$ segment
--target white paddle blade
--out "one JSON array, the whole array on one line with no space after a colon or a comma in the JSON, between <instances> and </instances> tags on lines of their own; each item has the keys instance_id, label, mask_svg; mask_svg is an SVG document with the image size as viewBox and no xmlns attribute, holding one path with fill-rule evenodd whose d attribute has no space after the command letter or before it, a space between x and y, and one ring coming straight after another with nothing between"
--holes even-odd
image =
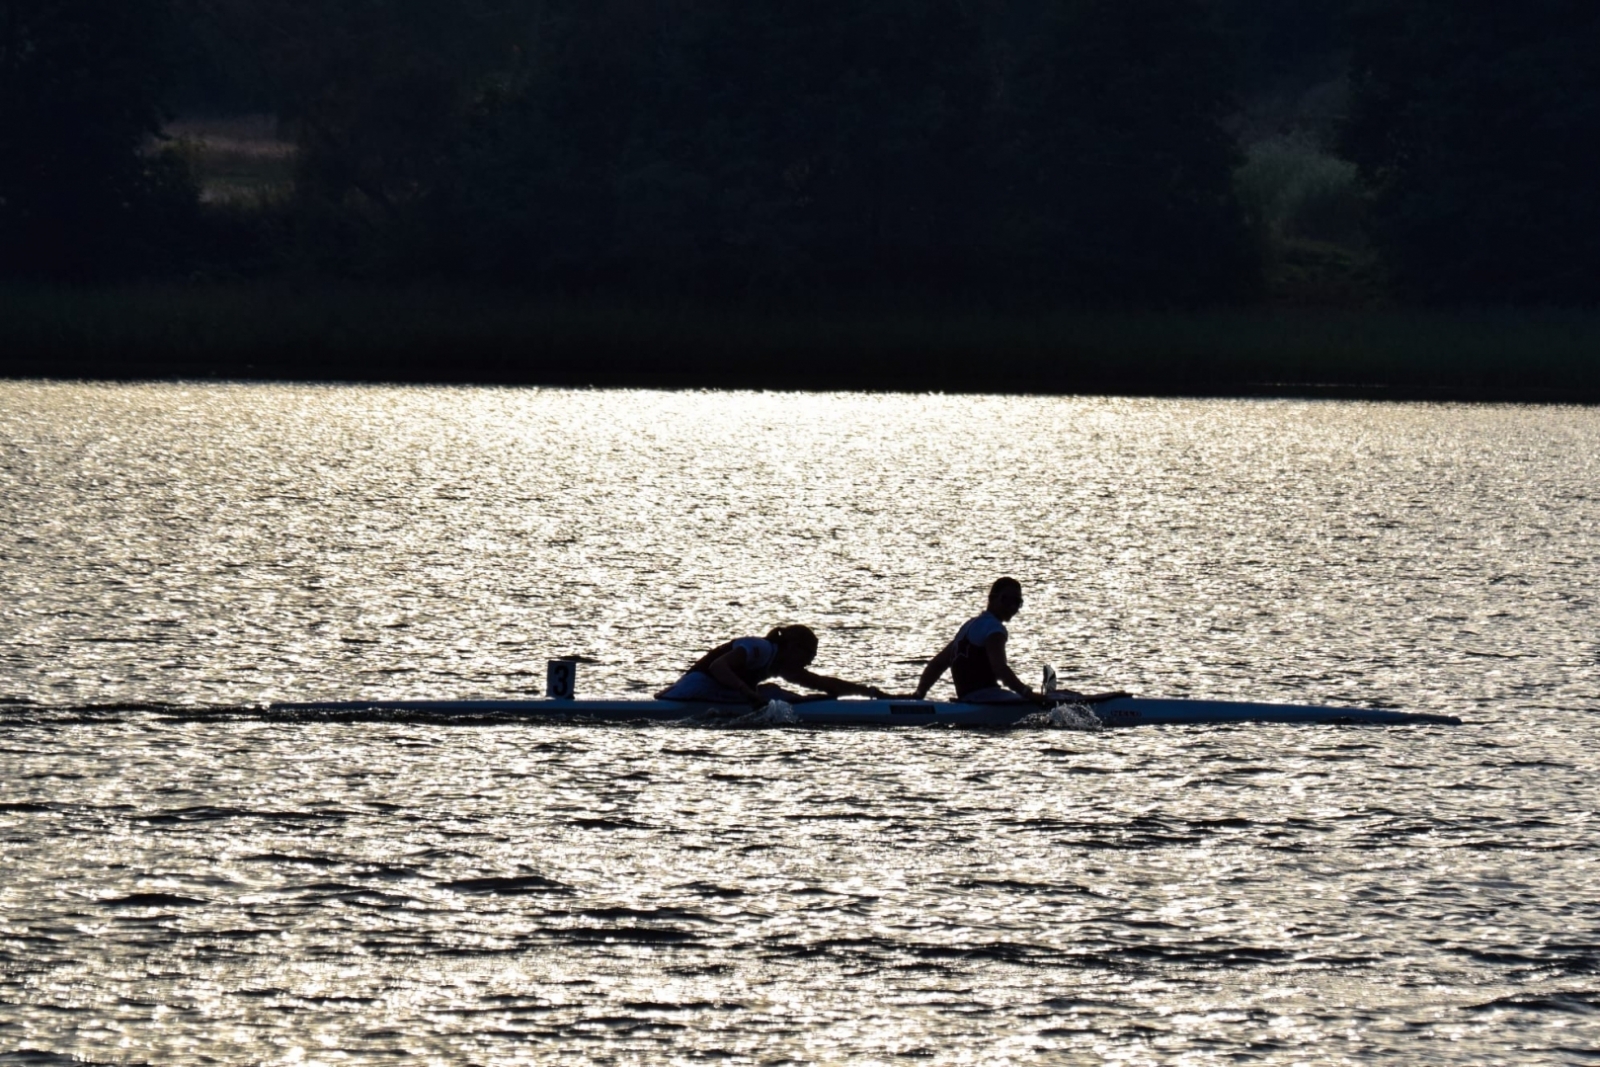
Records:
<instances>
[{"instance_id":1,"label":"white paddle blade","mask_svg":"<svg viewBox=\"0 0 1600 1067\"><path fill-rule=\"evenodd\" d=\"M1048 664L1043 666L1043 674L1042 693L1047 694L1057 691L1058 683L1056 672L1053 666Z\"/></svg>"}]
</instances>

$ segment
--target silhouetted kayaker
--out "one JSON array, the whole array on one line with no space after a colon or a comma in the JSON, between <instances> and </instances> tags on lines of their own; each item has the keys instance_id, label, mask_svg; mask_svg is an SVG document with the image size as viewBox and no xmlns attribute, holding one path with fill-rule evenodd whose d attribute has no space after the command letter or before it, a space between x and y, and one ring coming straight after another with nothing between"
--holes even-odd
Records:
<instances>
[{"instance_id":1,"label":"silhouetted kayaker","mask_svg":"<svg viewBox=\"0 0 1600 1067\"><path fill-rule=\"evenodd\" d=\"M774 628L765 638L743 637L717 647L697 661L677 683L657 695L657 699L714 703L749 703L760 707L775 699L791 702L808 698L763 682L775 677L837 697L851 694L885 699L887 695L876 688L810 672L808 667L817 653L818 641L814 632L804 625L793 625Z\"/></svg>"},{"instance_id":2,"label":"silhouetted kayaker","mask_svg":"<svg viewBox=\"0 0 1600 1067\"><path fill-rule=\"evenodd\" d=\"M1008 632L1004 624L1016 615L1024 601L1020 583L1011 577L1002 577L992 584L985 611L964 623L954 638L925 668L913 698L921 701L947 670L951 672L958 700L975 703L999 703L1025 701L1044 704L1044 696L1034 691L1018 678L1007 662Z\"/></svg>"},{"instance_id":3,"label":"silhouetted kayaker","mask_svg":"<svg viewBox=\"0 0 1600 1067\"><path fill-rule=\"evenodd\" d=\"M1118 693L1089 696L1068 691L1045 694L1036 692L1017 677L1007 661L1008 632L1005 624L1017 614L1024 602L1021 585L1015 578L1003 577L994 582L989 593L986 611L964 623L955 638L926 666L913 699L922 700L947 669L951 672L958 700L965 703L997 703L1032 702L1043 706L1051 702L1047 698L1094 701L1125 695Z\"/></svg>"}]
</instances>

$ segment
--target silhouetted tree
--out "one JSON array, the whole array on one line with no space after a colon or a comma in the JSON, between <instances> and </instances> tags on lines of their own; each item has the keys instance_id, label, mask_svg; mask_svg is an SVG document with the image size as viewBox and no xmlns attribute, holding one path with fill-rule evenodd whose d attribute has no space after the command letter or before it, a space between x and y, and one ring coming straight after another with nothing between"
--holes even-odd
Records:
<instances>
[{"instance_id":1,"label":"silhouetted tree","mask_svg":"<svg viewBox=\"0 0 1600 1067\"><path fill-rule=\"evenodd\" d=\"M239 7L234 0L174 0L177 9L172 46L176 68L169 95L170 108L179 116L231 117L243 114L273 113L278 109L278 101L268 80L259 49L260 42L240 33L239 13L253 9L253 3Z\"/></svg>"},{"instance_id":2,"label":"silhouetted tree","mask_svg":"<svg viewBox=\"0 0 1600 1067\"><path fill-rule=\"evenodd\" d=\"M1354 100L1344 146L1376 193L1374 228L1401 292L1424 301L1587 304L1600 300L1600 201L1594 194L1600 151L1600 9L1588 0L1411 0L1407 3L1357 0L1352 17Z\"/></svg>"},{"instance_id":3,"label":"silhouetted tree","mask_svg":"<svg viewBox=\"0 0 1600 1067\"><path fill-rule=\"evenodd\" d=\"M949 276L971 261L973 234L981 228L981 116L987 91L980 43L954 0L781 0L759 5L723 0L676 4L555 0L544 5L526 65L514 88L489 92L440 200L461 256L492 248L485 264L507 272L558 273L570 279L632 278L653 286L835 285Z\"/></svg>"},{"instance_id":4,"label":"silhouetted tree","mask_svg":"<svg viewBox=\"0 0 1600 1067\"><path fill-rule=\"evenodd\" d=\"M341 270L395 269L385 262L404 241L414 205L441 181L440 164L461 136L466 115L487 81L516 66L534 0L195 0L208 26L199 36L226 53L250 57L256 69L240 80L269 98L298 144L294 213L297 257Z\"/></svg>"},{"instance_id":5,"label":"silhouetted tree","mask_svg":"<svg viewBox=\"0 0 1600 1067\"><path fill-rule=\"evenodd\" d=\"M597 286L612 261L619 175L631 164L646 165L635 144L660 102L662 70L680 49L653 44L669 27L664 5L641 0L548 0L540 4L519 63L507 76L485 85L467 115L462 135L449 149L445 174L423 205L433 258L446 270L502 278ZM674 209L682 216L694 212L692 190L681 190Z\"/></svg>"},{"instance_id":6,"label":"silhouetted tree","mask_svg":"<svg viewBox=\"0 0 1600 1067\"><path fill-rule=\"evenodd\" d=\"M1058 0L1018 6L1025 17L1012 17L1003 95L1007 216L1004 244L1024 252L1024 261L1056 291L1087 297L1193 299L1232 295L1248 285L1255 265L1231 182L1239 151L1223 125L1233 104L1232 77L1211 11L1201 0Z\"/></svg>"},{"instance_id":7,"label":"silhouetted tree","mask_svg":"<svg viewBox=\"0 0 1600 1067\"><path fill-rule=\"evenodd\" d=\"M703 105L683 108L676 125L697 127L698 166L725 195L718 207L723 249L738 249L742 261L764 246L778 253L767 266L802 285L939 292L971 279L988 223L984 118L989 96L982 41L964 6L955 0L783 0L762 6L734 2L718 3L701 39L689 96L699 96Z\"/></svg>"},{"instance_id":8,"label":"silhouetted tree","mask_svg":"<svg viewBox=\"0 0 1600 1067\"><path fill-rule=\"evenodd\" d=\"M172 12L171 0L0 0L0 273L84 279L148 267L161 244L163 227L193 202L194 191L180 162L147 150L162 121L161 102L171 69L168 46Z\"/></svg>"},{"instance_id":9,"label":"silhouetted tree","mask_svg":"<svg viewBox=\"0 0 1600 1067\"><path fill-rule=\"evenodd\" d=\"M1288 86L1299 88L1341 74L1340 56L1344 49L1343 17L1349 0L1208 0L1228 48L1228 60L1236 69L1235 82L1243 94L1272 92Z\"/></svg>"}]
</instances>

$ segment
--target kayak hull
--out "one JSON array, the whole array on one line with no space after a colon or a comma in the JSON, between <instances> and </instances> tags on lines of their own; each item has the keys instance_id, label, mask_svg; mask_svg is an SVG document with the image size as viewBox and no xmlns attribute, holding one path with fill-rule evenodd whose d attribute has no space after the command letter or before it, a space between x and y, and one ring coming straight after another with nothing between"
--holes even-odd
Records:
<instances>
[{"instance_id":1,"label":"kayak hull","mask_svg":"<svg viewBox=\"0 0 1600 1067\"><path fill-rule=\"evenodd\" d=\"M312 713L362 713L518 716L547 721L662 721L736 719L752 714L746 705L709 705L703 702L646 700L374 700L331 702L289 702L272 704L273 711ZM1106 727L1235 723L1299 724L1460 725L1462 720L1453 716L1378 709L1128 697L1096 704L1092 710ZM793 707L799 724L817 726L936 726L1003 729L1017 726L1040 709L1026 704L971 704L937 701L829 699L797 703Z\"/></svg>"}]
</instances>

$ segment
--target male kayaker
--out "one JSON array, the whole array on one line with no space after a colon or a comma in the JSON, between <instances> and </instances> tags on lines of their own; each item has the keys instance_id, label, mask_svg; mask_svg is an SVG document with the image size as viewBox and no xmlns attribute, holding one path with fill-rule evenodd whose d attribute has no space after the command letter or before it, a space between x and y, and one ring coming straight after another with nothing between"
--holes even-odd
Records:
<instances>
[{"instance_id":1,"label":"male kayaker","mask_svg":"<svg viewBox=\"0 0 1600 1067\"><path fill-rule=\"evenodd\" d=\"M921 701L947 670L951 672L958 700L971 703L1008 703L1025 701L1044 705L1044 695L1036 692L1019 679L1008 664L1006 651L1008 632L1004 624L1018 613L1024 601L1021 584L1015 578L1001 577L990 588L986 610L963 624L953 640L929 662L922 675L913 698Z\"/></svg>"},{"instance_id":2,"label":"male kayaker","mask_svg":"<svg viewBox=\"0 0 1600 1067\"><path fill-rule=\"evenodd\" d=\"M1008 632L1005 626L1020 610L1024 601L1021 584L1012 577L1000 577L990 588L986 611L964 623L955 637L925 668L913 698L920 701L947 670L951 672L958 700L965 703L1006 703L1029 702L1045 706L1050 695L1092 702L1127 695L1120 692L1090 696L1074 693L1041 694L1036 692L1017 677L1007 661Z\"/></svg>"},{"instance_id":3,"label":"male kayaker","mask_svg":"<svg viewBox=\"0 0 1600 1067\"><path fill-rule=\"evenodd\" d=\"M776 676L835 697L851 694L885 699L888 695L876 688L818 674L807 669L817 653L818 641L814 632L803 624L774 628L765 638L743 637L717 647L697 661L677 683L657 695L657 699L717 703L747 703L760 707L774 700L793 701L807 699L776 686L761 684Z\"/></svg>"}]
</instances>

